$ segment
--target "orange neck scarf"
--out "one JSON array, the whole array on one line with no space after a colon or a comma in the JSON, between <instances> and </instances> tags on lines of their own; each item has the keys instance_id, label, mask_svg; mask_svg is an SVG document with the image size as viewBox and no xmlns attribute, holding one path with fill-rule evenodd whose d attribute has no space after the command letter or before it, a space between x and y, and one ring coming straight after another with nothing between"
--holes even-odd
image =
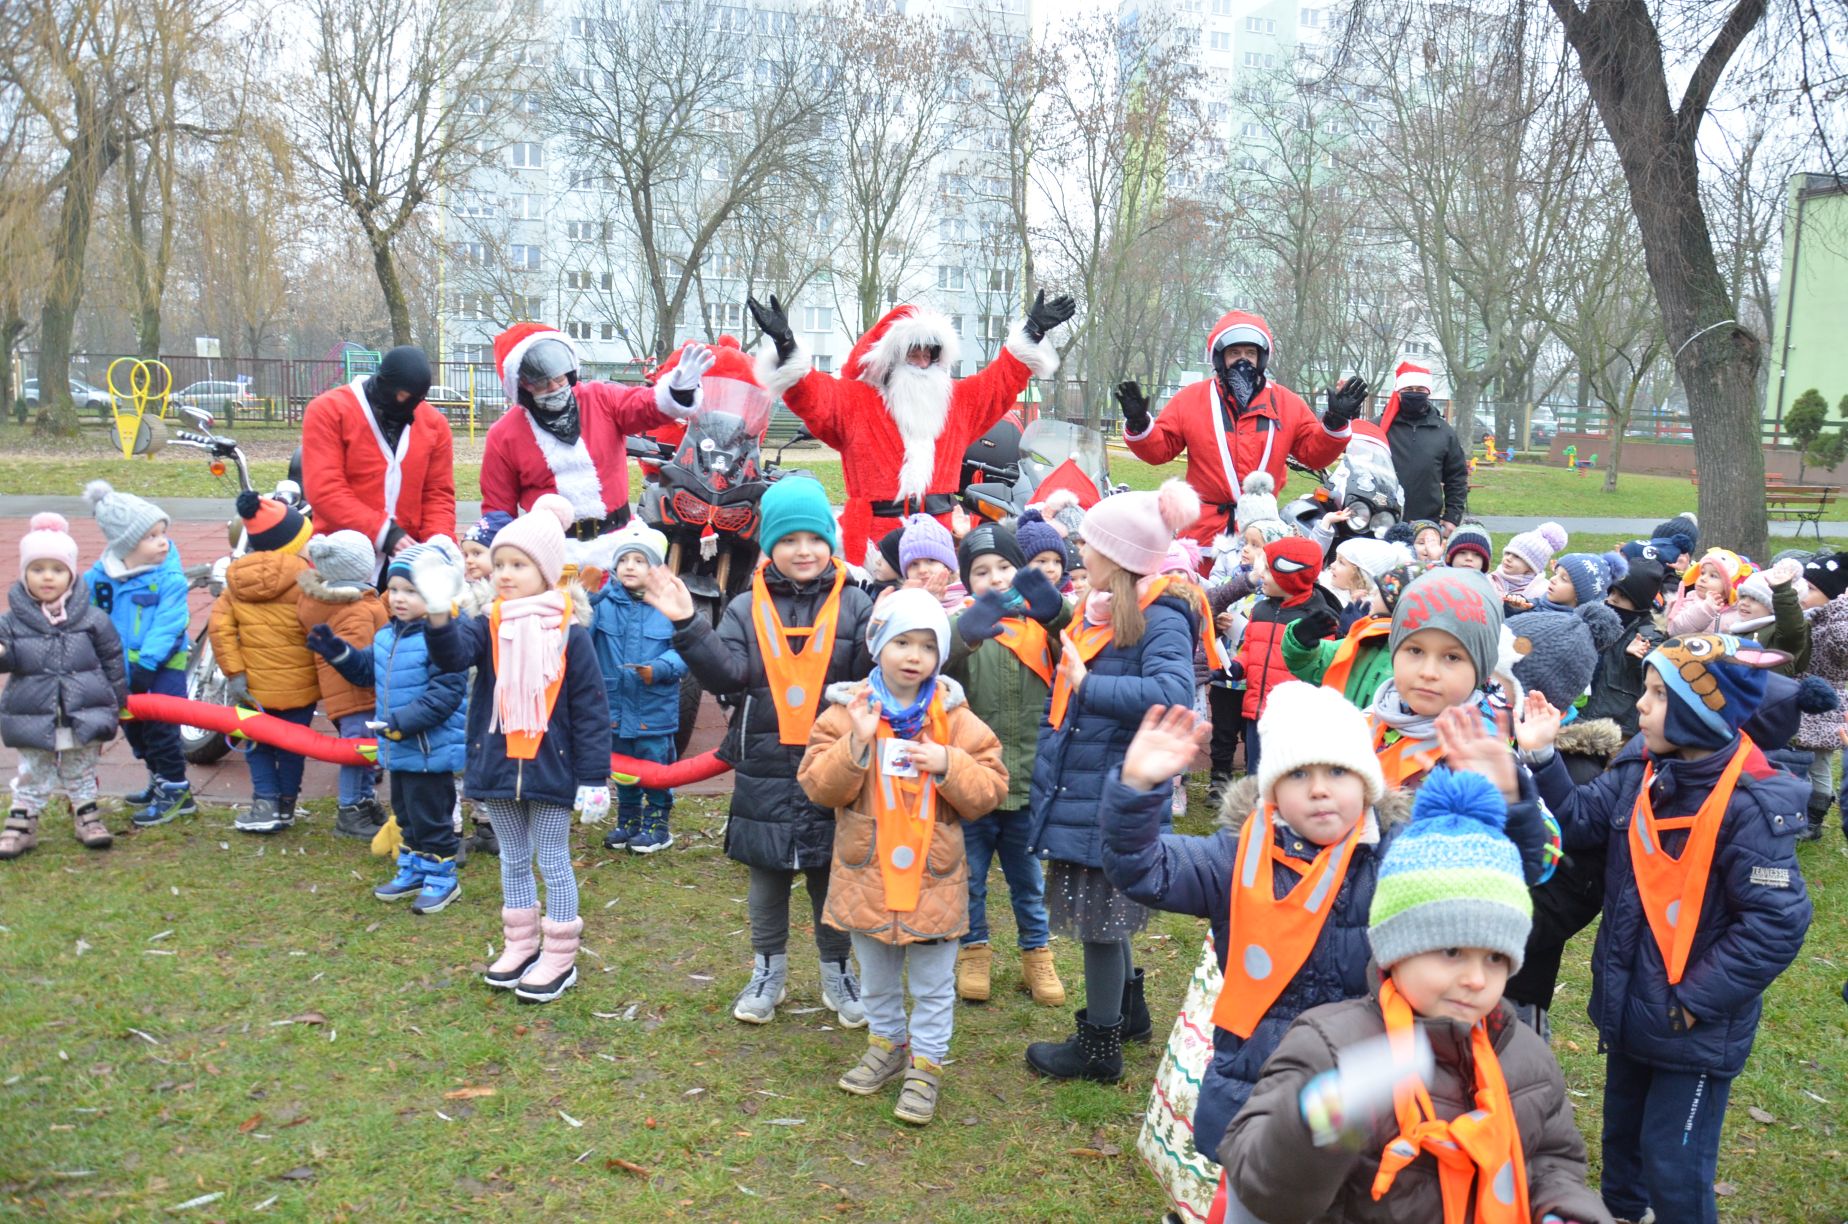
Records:
<instances>
[{"instance_id":1,"label":"orange neck scarf","mask_svg":"<svg viewBox=\"0 0 1848 1224\"><path fill-rule=\"evenodd\" d=\"M1740 743L1713 790L1692 817L1655 818L1652 802L1653 761L1646 763L1628 834L1632 866L1643 908L1672 985L1681 981L1698 926L1720 828L1738 779L1755 746L1749 737L1741 734ZM1661 833L1677 829L1690 830L1679 859L1670 857L1661 839Z\"/></svg>"},{"instance_id":2,"label":"orange neck scarf","mask_svg":"<svg viewBox=\"0 0 1848 1224\"><path fill-rule=\"evenodd\" d=\"M875 838L887 909L903 913L915 912L920 899L923 876L935 825L936 785L935 777L922 771L912 777L894 777L883 770L882 744L894 738L889 723L882 717L877 730L871 766L878 776L874 792ZM949 744L947 721L940 688L929 704L925 724L930 742Z\"/></svg>"},{"instance_id":3,"label":"orange neck scarf","mask_svg":"<svg viewBox=\"0 0 1848 1224\"><path fill-rule=\"evenodd\" d=\"M1391 729L1385 724L1376 722L1374 728L1374 748L1383 772L1388 791L1403 786L1408 780L1420 777L1441 760L1441 752L1437 747L1416 752L1410 751L1414 741L1401 736L1388 745L1384 742L1386 733Z\"/></svg>"},{"instance_id":4,"label":"orange neck scarf","mask_svg":"<svg viewBox=\"0 0 1848 1224\"><path fill-rule=\"evenodd\" d=\"M996 640L1014 654L1022 663L1045 683L1052 684L1053 676L1048 634L1044 626L1031 618L1009 617L999 621L1001 632Z\"/></svg>"},{"instance_id":5,"label":"orange neck scarf","mask_svg":"<svg viewBox=\"0 0 1848 1224\"><path fill-rule=\"evenodd\" d=\"M1081 607L1077 625L1067 630L1067 636L1080 661L1088 663L1112 641L1113 634L1110 622L1106 620L1103 624L1091 624L1084 616ZM1061 670L1055 679L1049 717L1051 725L1056 729L1061 728L1066 714L1072 691L1065 672ZM1152 578L1138 600L1138 607L1145 610L1168 589L1169 579L1165 577Z\"/></svg>"},{"instance_id":6,"label":"orange neck scarf","mask_svg":"<svg viewBox=\"0 0 1848 1224\"><path fill-rule=\"evenodd\" d=\"M1322 686L1344 694L1361 643L1372 639L1388 636L1392 623L1389 617L1367 616L1356 622L1338 645L1322 679Z\"/></svg>"},{"instance_id":7,"label":"orange neck scarf","mask_svg":"<svg viewBox=\"0 0 1848 1224\"><path fill-rule=\"evenodd\" d=\"M1510 1095L1485 1024L1479 1021L1471 1030L1471 1051L1475 1074L1475 1109L1446 1122L1437 1117L1426 1085L1412 1078L1395 1089L1395 1113L1401 1132L1384 1149L1371 1193L1376 1202L1388 1192L1399 1172L1427 1152L1437 1161L1445 1224L1465 1224L1473 1201L1475 1224L1530 1224L1532 1217L1522 1147ZM1379 998L1386 1029L1397 1050L1409 1052L1414 1020L1411 1008L1388 979L1381 986Z\"/></svg>"},{"instance_id":8,"label":"orange neck scarf","mask_svg":"<svg viewBox=\"0 0 1848 1224\"><path fill-rule=\"evenodd\" d=\"M1232 880L1228 947L1223 987L1213 1009L1213 1024L1246 1039L1310 956L1344 881L1366 822L1364 816L1344 840L1322 848L1287 895L1276 898L1272 875L1278 862L1302 872L1304 865L1287 857L1274 841L1270 804L1248 816L1239 838L1235 872Z\"/></svg>"},{"instance_id":9,"label":"orange neck scarf","mask_svg":"<svg viewBox=\"0 0 1848 1224\"><path fill-rule=\"evenodd\" d=\"M760 656L764 663L769 688L777 714L780 742L785 745L806 745L817 715L833 651L842 591L846 575L845 568L838 564L832 586L811 627L784 628L759 566L753 577L752 620ZM806 641L806 647L797 653L791 640Z\"/></svg>"}]
</instances>

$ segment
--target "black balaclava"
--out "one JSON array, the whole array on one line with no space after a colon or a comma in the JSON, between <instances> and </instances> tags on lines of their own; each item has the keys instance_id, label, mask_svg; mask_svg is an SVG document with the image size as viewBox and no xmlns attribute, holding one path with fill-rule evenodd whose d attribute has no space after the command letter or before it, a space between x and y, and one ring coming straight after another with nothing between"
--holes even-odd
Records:
<instances>
[{"instance_id":1,"label":"black balaclava","mask_svg":"<svg viewBox=\"0 0 1848 1224\"><path fill-rule=\"evenodd\" d=\"M539 426L567 446L575 446L580 436L580 416L574 390L578 381L575 353L561 340L547 338L536 341L523 355L517 374L519 401ZM567 387L546 396L543 405L524 384L528 381L548 381L562 373L568 377Z\"/></svg>"},{"instance_id":2,"label":"black balaclava","mask_svg":"<svg viewBox=\"0 0 1848 1224\"><path fill-rule=\"evenodd\" d=\"M1423 418L1429 410L1430 404L1429 392L1423 391L1406 390L1400 392L1398 398L1398 415L1410 420L1417 420Z\"/></svg>"},{"instance_id":3,"label":"black balaclava","mask_svg":"<svg viewBox=\"0 0 1848 1224\"><path fill-rule=\"evenodd\" d=\"M369 377L364 385L366 398L388 446L395 450L403 431L412 421L416 408L424 399L432 383L431 368L423 349L413 346L399 346L390 350L384 355L376 372ZM396 395L401 391L410 392L409 398L400 404Z\"/></svg>"},{"instance_id":4,"label":"black balaclava","mask_svg":"<svg viewBox=\"0 0 1848 1224\"><path fill-rule=\"evenodd\" d=\"M1224 359L1227 346L1213 352L1213 362L1216 376L1223 394L1233 405L1235 414L1245 410L1266 384L1265 370L1268 359L1268 350L1260 346L1258 362L1254 364L1242 359L1228 365Z\"/></svg>"}]
</instances>

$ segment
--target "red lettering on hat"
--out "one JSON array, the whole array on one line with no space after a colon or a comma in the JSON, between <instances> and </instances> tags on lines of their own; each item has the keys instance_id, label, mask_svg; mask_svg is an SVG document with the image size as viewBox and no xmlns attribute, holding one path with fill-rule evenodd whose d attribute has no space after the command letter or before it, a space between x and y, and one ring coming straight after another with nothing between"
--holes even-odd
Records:
<instances>
[{"instance_id":1,"label":"red lettering on hat","mask_svg":"<svg viewBox=\"0 0 1848 1224\"><path fill-rule=\"evenodd\" d=\"M1489 622L1488 610L1479 591L1458 580L1442 578L1415 584L1400 600L1401 623L1407 633L1416 632L1436 617L1448 613L1457 621L1486 626Z\"/></svg>"}]
</instances>

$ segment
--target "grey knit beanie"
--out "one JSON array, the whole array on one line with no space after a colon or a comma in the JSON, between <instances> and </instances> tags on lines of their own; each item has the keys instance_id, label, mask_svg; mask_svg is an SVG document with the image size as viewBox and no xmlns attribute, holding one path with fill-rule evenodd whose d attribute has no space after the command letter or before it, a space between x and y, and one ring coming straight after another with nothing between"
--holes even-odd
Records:
<instances>
[{"instance_id":1,"label":"grey knit beanie","mask_svg":"<svg viewBox=\"0 0 1848 1224\"><path fill-rule=\"evenodd\" d=\"M304 551L320 579L329 587L357 588L371 585L377 572L378 562L371 541L359 531L343 530L327 535L317 535L309 540Z\"/></svg>"},{"instance_id":2,"label":"grey knit beanie","mask_svg":"<svg viewBox=\"0 0 1848 1224\"><path fill-rule=\"evenodd\" d=\"M121 561L156 524L171 521L170 516L153 503L134 495L116 491L107 481L95 480L86 485L84 495L105 538L105 551Z\"/></svg>"},{"instance_id":3,"label":"grey knit beanie","mask_svg":"<svg viewBox=\"0 0 1848 1224\"><path fill-rule=\"evenodd\" d=\"M1484 574L1466 569L1444 567L1432 569L1406 586L1393 610L1388 649L1395 653L1407 637L1425 628L1441 630L1460 642L1474 664L1478 686L1488 680L1498 659L1503 618L1502 602Z\"/></svg>"}]
</instances>

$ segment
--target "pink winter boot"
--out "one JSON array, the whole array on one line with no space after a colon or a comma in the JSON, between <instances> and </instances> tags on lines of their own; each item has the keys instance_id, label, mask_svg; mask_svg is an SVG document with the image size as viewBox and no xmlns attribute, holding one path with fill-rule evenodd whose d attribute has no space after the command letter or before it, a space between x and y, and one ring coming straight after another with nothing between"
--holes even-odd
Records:
<instances>
[{"instance_id":1,"label":"pink winter boot","mask_svg":"<svg viewBox=\"0 0 1848 1224\"><path fill-rule=\"evenodd\" d=\"M537 959L520 979L516 988L516 996L524 1002L539 1003L550 1002L564 993L577 979L575 960L579 950L583 919L577 918L562 922L545 919L541 924L544 934L543 949Z\"/></svg>"},{"instance_id":2,"label":"pink winter boot","mask_svg":"<svg viewBox=\"0 0 1848 1224\"><path fill-rule=\"evenodd\" d=\"M504 945L500 954L486 970L484 980L492 987L507 989L516 987L522 975L540 958L540 909L535 906L522 908L504 907L502 911Z\"/></svg>"}]
</instances>

